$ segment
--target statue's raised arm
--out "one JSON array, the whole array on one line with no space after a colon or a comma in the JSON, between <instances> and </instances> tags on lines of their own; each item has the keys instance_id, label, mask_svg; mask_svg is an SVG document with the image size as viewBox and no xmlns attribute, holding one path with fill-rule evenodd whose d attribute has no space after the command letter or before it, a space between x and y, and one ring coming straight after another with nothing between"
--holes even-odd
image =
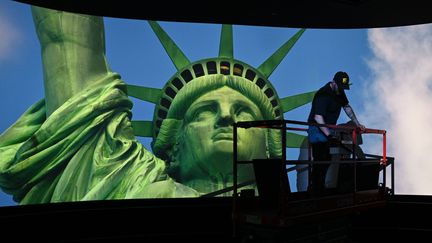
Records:
<instances>
[{"instance_id":1,"label":"statue's raised arm","mask_svg":"<svg viewBox=\"0 0 432 243\"><path fill-rule=\"evenodd\" d=\"M49 115L62 105L66 101L83 90L98 82L101 82L110 72L105 56L105 48L104 25L102 17L79 14L53 10L33 6L32 11L36 32L40 42L43 64L45 92L45 98L47 113Z\"/></svg>"}]
</instances>

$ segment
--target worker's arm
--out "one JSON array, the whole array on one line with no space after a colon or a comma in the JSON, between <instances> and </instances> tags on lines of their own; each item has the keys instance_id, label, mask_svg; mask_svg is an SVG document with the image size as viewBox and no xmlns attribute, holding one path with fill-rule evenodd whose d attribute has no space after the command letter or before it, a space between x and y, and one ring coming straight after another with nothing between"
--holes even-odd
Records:
<instances>
[{"instance_id":1,"label":"worker's arm","mask_svg":"<svg viewBox=\"0 0 432 243\"><path fill-rule=\"evenodd\" d=\"M357 127L358 127L362 130L366 129L365 128L365 126L361 124L360 123L357 118L355 114L353 109L352 108L348 103L347 105L343 106L343 108L348 117L355 123Z\"/></svg>"},{"instance_id":2,"label":"worker's arm","mask_svg":"<svg viewBox=\"0 0 432 243\"><path fill-rule=\"evenodd\" d=\"M314 117L315 121L319 124L325 124L325 122L323 116L321 115L316 114L315 116L314 114ZM324 135L328 137L328 136L332 135L331 134L330 130L326 127L325 126L321 126L319 127L324 134Z\"/></svg>"},{"instance_id":3,"label":"worker's arm","mask_svg":"<svg viewBox=\"0 0 432 243\"><path fill-rule=\"evenodd\" d=\"M105 56L105 43L103 19L99 17L53 10L32 6L32 12L37 35L41 44L43 67L46 109L46 115L48 116L70 98L91 85L96 83L101 80L108 74L109 68Z\"/></svg>"}]
</instances>

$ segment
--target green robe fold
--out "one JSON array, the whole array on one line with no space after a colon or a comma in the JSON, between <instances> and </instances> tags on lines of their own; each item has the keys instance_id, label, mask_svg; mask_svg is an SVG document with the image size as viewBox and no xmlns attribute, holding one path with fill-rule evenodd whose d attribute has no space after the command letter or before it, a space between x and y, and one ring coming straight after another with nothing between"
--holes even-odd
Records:
<instances>
[{"instance_id":1,"label":"green robe fold","mask_svg":"<svg viewBox=\"0 0 432 243\"><path fill-rule=\"evenodd\" d=\"M135 139L130 121L132 104L125 93L126 87L117 74L110 73L107 77L77 94L46 118L45 103L43 99L32 106L8 129L0 137L0 187L6 192L13 195L15 200L22 204L90 200L115 199L153 197L182 197L199 196L196 191L173 181L165 174L166 167L165 162L156 157Z\"/></svg>"}]
</instances>

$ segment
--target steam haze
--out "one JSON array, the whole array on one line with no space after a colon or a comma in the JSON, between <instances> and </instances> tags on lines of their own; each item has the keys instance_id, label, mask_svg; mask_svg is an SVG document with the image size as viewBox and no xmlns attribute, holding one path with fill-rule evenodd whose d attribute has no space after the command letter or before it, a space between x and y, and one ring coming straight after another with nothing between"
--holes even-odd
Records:
<instances>
[{"instance_id":1,"label":"steam haze","mask_svg":"<svg viewBox=\"0 0 432 243\"><path fill-rule=\"evenodd\" d=\"M417 25L417 26L375 29L368 30L368 39L372 54L372 58L368 62L371 72L371 81L364 94L365 114L361 114L362 121L367 127L383 129L387 130L388 152L389 156L395 157L395 188L397 194L432 194L432 158L430 154L432 150L432 25ZM374 144L365 144L365 150L382 153L380 141Z\"/></svg>"}]
</instances>

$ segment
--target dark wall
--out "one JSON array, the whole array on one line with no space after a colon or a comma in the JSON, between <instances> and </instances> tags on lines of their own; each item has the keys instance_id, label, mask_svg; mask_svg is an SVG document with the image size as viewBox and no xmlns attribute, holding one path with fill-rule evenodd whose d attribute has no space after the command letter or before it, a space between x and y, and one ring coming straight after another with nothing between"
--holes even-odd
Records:
<instances>
[{"instance_id":1,"label":"dark wall","mask_svg":"<svg viewBox=\"0 0 432 243\"><path fill-rule=\"evenodd\" d=\"M74 0L18 0L16 1L45 7L74 12L112 17L168 21L238 24L252 25L279 26L297 28L363 28L384 27L431 23L432 19L428 1L412 0L394 0L390 1L384 0L311 0L295 1L273 0L264 1L248 0L239 0L233 1L227 0L211 1L195 0L173 1L153 1L142 4L141 1L127 0L107 0L102 3L98 1Z\"/></svg>"}]
</instances>

